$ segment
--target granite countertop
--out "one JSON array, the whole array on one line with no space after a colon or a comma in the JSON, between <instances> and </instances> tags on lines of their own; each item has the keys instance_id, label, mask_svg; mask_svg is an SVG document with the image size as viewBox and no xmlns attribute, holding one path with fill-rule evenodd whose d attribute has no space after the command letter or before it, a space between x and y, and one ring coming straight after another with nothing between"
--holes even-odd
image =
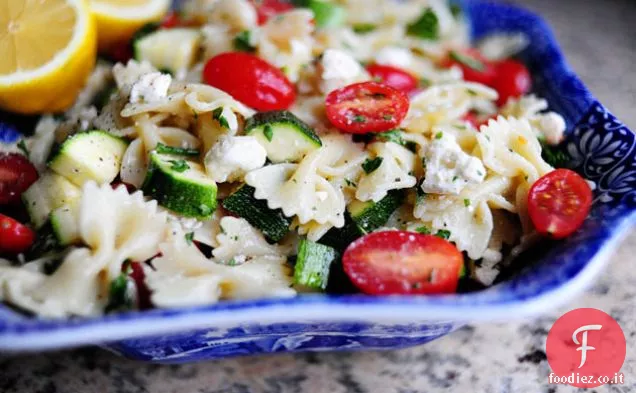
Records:
<instances>
[{"instance_id":1,"label":"granite countertop","mask_svg":"<svg viewBox=\"0 0 636 393\"><path fill-rule=\"evenodd\" d=\"M555 319L569 309L580 307L600 308L615 317L622 326L629 344L636 334L636 269L628 264L636 253L636 231L633 231L612 257L612 262L595 287L567 307L536 320L518 323L469 326L425 346L405 350L380 353L345 353L286 355L244 358L181 366L162 366L132 362L95 348L56 353L0 358L0 392L13 393L82 393L86 392L151 393L230 393L291 392L330 393L406 393L447 391L470 392L570 392L575 388L547 385L549 369L544 351L546 334ZM600 100L632 129L636 129L636 23L636 0L579 1L575 0L516 0L544 15L553 26L571 64ZM625 385L600 388L596 391L627 392L636 388L636 351L628 344L627 358L622 370L625 375Z\"/></svg>"}]
</instances>

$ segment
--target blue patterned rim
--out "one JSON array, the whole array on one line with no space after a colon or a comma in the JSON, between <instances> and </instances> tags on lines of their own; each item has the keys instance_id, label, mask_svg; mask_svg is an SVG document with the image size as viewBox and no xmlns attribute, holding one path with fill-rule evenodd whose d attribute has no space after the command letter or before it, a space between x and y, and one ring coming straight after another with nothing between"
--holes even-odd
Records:
<instances>
[{"instance_id":1,"label":"blue patterned rim","mask_svg":"<svg viewBox=\"0 0 636 393\"><path fill-rule=\"evenodd\" d=\"M267 299L247 301L229 301L210 306L175 310L154 310L111 315L90 319L81 318L61 321L34 319L23 316L4 306L0 306L0 348L7 350L34 350L95 343L214 327L230 328L249 325L289 327L302 320L302 329L309 330L329 326L336 331L350 328L345 322L363 321L368 324L389 325L422 323L443 324L444 320L456 326L462 322L480 320L508 320L542 313L565 302L585 289L601 271L608 257L634 223L636 202L636 141L633 133L622 124L597 101L568 66L547 24L539 17L521 8L484 1L468 1L463 4L473 23L474 38L495 32L525 32L533 43L522 55L532 71L537 93L547 98L553 108L563 114L571 127L566 146L573 159L572 167L597 184L594 207L590 217L574 236L557 244L536 264L519 276L481 292L435 297L394 296L390 297L303 295L293 299ZM14 128L0 123L0 140L8 140ZM449 324L438 336L452 329Z\"/></svg>"}]
</instances>

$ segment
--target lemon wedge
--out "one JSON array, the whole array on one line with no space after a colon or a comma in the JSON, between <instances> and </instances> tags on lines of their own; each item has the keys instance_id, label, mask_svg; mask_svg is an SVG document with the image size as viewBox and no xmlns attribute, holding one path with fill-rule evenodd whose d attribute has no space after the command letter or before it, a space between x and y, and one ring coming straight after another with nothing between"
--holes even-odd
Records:
<instances>
[{"instance_id":1,"label":"lemon wedge","mask_svg":"<svg viewBox=\"0 0 636 393\"><path fill-rule=\"evenodd\" d=\"M100 50L108 51L112 46L123 42L127 42L137 30L147 23L151 22L158 21L164 16L169 9L171 4L171 0L90 0L90 6L97 23L99 46Z\"/></svg>"},{"instance_id":2,"label":"lemon wedge","mask_svg":"<svg viewBox=\"0 0 636 393\"><path fill-rule=\"evenodd\" d=\"M96 29L87 4L82 0L48 0L44 1L22 0L0 0L0 108L15 112L27 114L61 111L71 106L94 66L96 55Z\"/></svg>"}]
</instances>

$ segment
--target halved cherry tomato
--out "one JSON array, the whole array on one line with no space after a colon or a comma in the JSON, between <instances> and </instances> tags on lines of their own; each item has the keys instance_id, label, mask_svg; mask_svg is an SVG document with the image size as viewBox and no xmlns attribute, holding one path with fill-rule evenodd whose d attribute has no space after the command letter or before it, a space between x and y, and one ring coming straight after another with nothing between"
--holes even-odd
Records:
<instances>
[{"instance_id":1,"label":"halved cherry tomato","mask_svg":"<svg viewBox=\"0 0 636 393\"><path fill-rule=\"evenodd\" d=\"M449 68L454 65L458 66L462 69L464 78L467 81L480 83L490 86L494 81L496 73L494 65L490 61L483 57L478 50L470 48L460 51L450 51L446 59L442 61L441 66L445 68Z\"/></svg>"},{"instance_id":2,"label":"halved cherry tomato","mask_svg":"<svg viewBox=\"0 0 636 393\"><path fill-rule=\"evenodd\" d=\"M412 92L418 88L418 80L408 72L396 67L385 65L373 64L367 67L367 70L375 82L383 83L408 94Z\"/></svg>"},{"instance_id":3,"label":"halved cherry tomato","mask_svg":"<svg viewBox=\"0 0 636 393\"><path fill-rule=\"evenodd\" d=\"M35 239L35 233L30 228L7 216L0 214L0 254L5 253L15 255L27 251L33 243Z\"/></svg>"},{"instance_id":4,"label":"halved cherry tomato","mask_svg":"<svg viewBox=\"0 0 636 393\"><path fill-rule=\"evenodd\" d=\"M168 13L161 22L160 27L170 29L181 25L182 22L179 13L173 11L169 13Z\"/></svg>"},{"instance_id":5,"label":"halved cherry tomato","mask_svg":"<svg viewBox=\"0 0 636 393\"><path fill-rule=\"evenodd\" d=\"M272 17L278 14L294 9L294 6L288 2L283 1L279 0L252 0L252 2L256 8L258 17L258 21L259 25L263 25Z\"/></svg>"},{"instance_id":6,"label":"halved cherry tomato","mask_svg":"<svg viewBox=\"0 0 636 393\"><path fill-rule=\"evenodd\" d=\"M138 307L142 310L151 308L152 306L150 298L151 294L150 291L145 282L145 275L142 264L138 262L131 262L131 269L130 276L134 281L136 286L138 298Z\"/></svg>"},{"instance_id":7,"label":"halved cherry tomato","mask_svg":"<svg viewBox=\"0 0 636 393\"><path fill-rule=\"evenodd\" d=\"M18 203L21 199L22 193L32 185L38 178L38 172L25 156L14 153L7 154L0 153L0 205Z\"/></svg>"},{"instance_id":8,"label":"halved cherry tomato","mask_svg":"<svg viewBox=\"0 0 636 393\"><path fill-rule=\"evenodd\" d=\"M447 241L436 236L403 231L385 231L372 233L357 240L347 248L343 256L343 268L354 285L364 293L376 295L393 294L435 294L452 293L456 291L460 273L463 266L463 257L456 247Z\"/></svg>"},{"instance_id":9,"label":"halved cherry tomato","mask_svg":"<svg viewBox=\"0 0 636 393\"><path fill-rule=\"evenodd\" d=\"M245 52L229 52L215 56L208 61L203 72L203 78L205 82L226 92L246 105L260 111L284 110L288 108L294 103L296 96L294 86L279 69L256 56Z\"/></svg>"},{"instance_id":10,"label":"halved cherry tomato","mask_svg":"<svg viewBox=\"0 0 636 393\"><path fill-rule=\"evenodd\" d=\"M347 86L333 91L326 97L326 114L331 123L340 130L350 133L359 134L388 131L398 126L406 116L409 108L409 100L406 94L394 88L384 84L373 82L364 82Z\"/></svg>"},{"instance_id":11,"label":"halved cherry tomato","mask_svg":"<svg viewBox=\"0 0 636 393\"><path fill-rule=\"evenodd\" d=\"M529 72L525 65L515 60L505 60L495 64L496 76L492 86L496 89L499 94L499 98L497 102L498 106L503 106L511 97L516 98L522 96L530 91L532 84L531 77Z\"/></svg>"},{"instance_id":12,"label":"halved cherry tomato","mask_svg":"<svg viewBox=\"0 0 636 393\"><path fill-rule=\"evenodd\" d=\"M562 239L572 234L582 225L589 213L591 207L593 196L591 189L585 180L575 172L567 169L558 169L545 175L535 182L531 188L528 197L528 213L537 231L541 234L550 236L556 239Z\"/></svg>"},{"instance_id":13,"label":"halved cherry tomato","mask_svg":"<svg viewBox=\"0 0 636 393\"><path fill-rule=\"evenodd\" d=\"M473 112L469 112L462 117L462 119L470 124L478 130L479 130L482 125L486 125L490 119L496 119L497 115L494 115L487 118L483 120L478 119L477 115Z\"/></svg>"}]
</instances>

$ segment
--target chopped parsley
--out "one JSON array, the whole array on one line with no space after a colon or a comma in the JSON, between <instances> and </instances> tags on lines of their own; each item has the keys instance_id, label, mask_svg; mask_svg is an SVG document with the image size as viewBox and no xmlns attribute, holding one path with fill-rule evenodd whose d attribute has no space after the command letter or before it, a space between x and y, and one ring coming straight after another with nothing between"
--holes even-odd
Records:
<instances>
[{"instance_id":1,"label":"chopped parsley","mask_svg":"<svg viewBox=\"0 0 636 393\"><path fill-rule=\"evenodd\" d=\"M357 187L357 184L354 182L350 180L345 178L345 182L347 185L347 186L355 188Z\"/></svg>"},{"instance_id":2,"label":"chopped parsley","mask_svg":"<svg viewBox=\"0 0 636 393\"><path fill-rule=\"evenodd\" d=\"M542 156L545 161L550 165L555 168L566 168L571 160L570 156L563 150L556 146L548 145L544 140L540 139L542 147Z\"/></svg>"},{"instance_id":3,"label":"chopped parsley","mask_svg":"<svg viewBox=\"0 0 636 393\"><path fill-rule=\"evenodd\" d=\"M383 119L387 121L392 121L394 118L394 116L390 114L386 114L382 116Z\"/></svg>"},{"instance_id":4,"label":"chopped parsley","mask_svg":"<svg viewBox=\"0 0 636 393\"><path fill-rule=\"evenodd\" d=\"M426 78L420 78L419 83L421 87L426 88L432 85L432 81L430 79Z\"/></svg>"},{"instance_id":5,"label":"chopped parsley","mask_svg":"<svg viewBox=\"0 0 636 393\"><path fill-rule=\"evenodd\" d=\"M370 174L380 167L383 161L383 157L375 157L377 158L370 159L366 159L362 166L366 174Z\"/></svg>"},{"instance_id":6,"label":"chopped parsley","mask_svg":"<svg viewBox=\"0 0 636 393\"><path fill-rule=\"evenodd\" d=\"M477 96L478 94L475 90L469 89L467 89L467 93L472 96Z\"/></svg>"},{"instance_id":7,"label":"chopped parsley","mask_svg":"<svg viewBox=\"0 0 636 393\"><path fill-rule=\"evenodd\" d=\"M249 30L245 30L236 35L233 42L234 48L239 51L248 52L253 52L257 49L251 45L251 33Z\"/></svg>"},{"instance_id":8,"label":"chopped parsley","mask_svg":"<svg viewBox=\"0 0 636 393\"><path fill-rule=\"evenodd\" d=\"M451 14L452 14L454 18L458 18L462 15L463 11L461 7L457 4L451 4L450 7Z\"/></svg>"},{"instance_id":9,"label":"chopped parsley","mask_svg":"<svg viewBox=\"0 0 636 393\"><path fill-rule=\"evenodd\" d=\"M182 173L191 168L190 167L185 160L171 160L167 162L169 162L172 164L170 168L172 170L179 173Z\"/></svg>"},{"instance_id":10,"label":"chopped parsley","mask_svg":"<svg viewBox=\"0 0 636 393\"><path fill-rule=\"evenodd\" d=\"M388 142L392 142L400 145L405 147L411 151L415 153L417 147L415 143L411 141L406 141L403 137L402 131L397 129L391 130L386 132L380 133L375 136L375 139Z\"/></svg>"},{"instance_id":11,"label":"chopped parsley","mask_svg":"<svg viewBox=\"0 0 636 393\"><path fill-rule=\"evenodd\" d=\"M450 238L451 234L451 232L447 230L438 230L438 232L434 235L441 238L445 240L447 240Z\"/></svg>"},{"instance_id":12,"label":"chopped parsley","mask_svg":"<svg viewBox=\"0 0 636 393\"><path fill-rule=\"evenodd\" d=\"M368 120L367 119L365 116L361 115L357 115L353 117L353 122L358 123L364 123Z\"/></svg>"},{"instance_id":13,"label":"chopped parsley","mask_svg":"<svg viewBox=\"0 0 636 393\"><path fill-rule=\"evenodd\" d=\"M359 34L363 34L368 33L373 31L377 28L375 25L366 23L368 24L358 24L354 26L353 27L354 32Z\"/></svg>"},{"instance_id":14,"label":"chopped parsley","mask_svg":"<svg viewBox=\"0 0 636 393\"><path fill-rule=\"evenodd\" d=\"M407 34L413 36L423 39L430 40L437 40L439 37L439 20L436 14L431 8L427 8L419 18L418 20L411 24L407 28Z\"/></svg>"},{"instance_id":15,"label":"chopped parsley","mask_svg":"<svg viewBox=\"0 0 636 393\"><path fill-rule=\"evenodd\" d=\"M24 139L22 139L17 143L17 147L23 152L25 156L29 157L29 151L27 147Z\"/></svg>"},{"instance_id":16,"label":"chopped parsley","mask_svg":"<svg viewBox=\"0 0 636 393\"><path fill-rule=\"evenodd\" d=\"M457 181L459 178L456 174L452 179L453 182Z\"/></svg>"},{"instance_id":17,"label":"chopped parsley","mask_svg":"<svg viewBox=\"0 0 636 393\"><path fill-rule=\"evenodd\" d=\"M431 230L427 227L426 226L422 226L417 228L416 227L416 232L422 234L427 235L431 234Z\"/></svg>"},{"instance_id":18,"label":"chopped parsley","mask_svg":"<svg viewBox=\"0 0 636 393\"><path fill-rule=\"evenodd\" d=\"M470 199L464 199L463 202L464 200L464 205L465 207L469 207L471 204L471 203Z\"/></svg>"},{"instance_id":19,"label":"chopped parsley","mask_svg":"<svg viewBox=\"0 0 636 393\"><path fill-rule=\"evenodd\" d=\"M270 142L272 141L273 137L273 129L271 125L267 124L264 127L263 133L266 139Z\"/></svg>"},{"instance_id":20,"label":"chopped parsley","mask_svg":"<svg viewBox=\"0 0 636 393\"><path fill-rule=\"evenodd\" d=\"M481 72L485 71L486 67L484 63L477 59L467 55L461 53L456 51L451 51L449 55L451 59L476 71Z\"/></svg>"},{"instance_id":21,"label":"chopped parsley","mask_svg":"<svg viewBox=\"0 0 636 393\"><path fill-rule=\"evenodd\" d=\"M187 233L185 236L186 243L189 245L192 245L194 237L194 232L189 232L191 233Z\"/></svg>"},{"instance_id":22,"label":"chopped parsley","mask_svg":"<svg viewBox=\"0 0 636 393\"><path fill-rule=\"evenodd\" d=\"M223 115L223 108L219 107L212 112L213 119L217 120L222 127L226 128L230 128L229 124L227 120Z\"/></svg>"},{"instance_id":23,"label":"chopped parsley","mask_svg":"<svg viewBox=\"0 0 636 393\"><path fill-rule=\"evenodd\" d=\"M165 145L161 143L158 143L156 149L157 153L171 155L195 156L197 156L201 153L198 149L194 149L182 148L170 146Z\"/></svg>"},{"instance_id":24,"label":"chopped parsley","mask_svg":"<svg viewBox=\"0 0 636 393\"><path fill-rule=\"evenodd\" d=\"M136 298L134 290L134 285L129 277L131 270L131 266L128 261L123 264L122 271L111 283L109 290L109 299L106 308L107 313L115 311L130 310L134 308Z\"/></svg>"},{"instance_id":25,"label":"chopped parsley","mask_svg":"<svg viewBox=\"0 0 636 393\"><path fill-rule=\"evenodd\" d=\"M439 132L435 135L435 139L441 139L443 136L443 132L439 131L441 132Z\"/></svg>"}]
</instances>

